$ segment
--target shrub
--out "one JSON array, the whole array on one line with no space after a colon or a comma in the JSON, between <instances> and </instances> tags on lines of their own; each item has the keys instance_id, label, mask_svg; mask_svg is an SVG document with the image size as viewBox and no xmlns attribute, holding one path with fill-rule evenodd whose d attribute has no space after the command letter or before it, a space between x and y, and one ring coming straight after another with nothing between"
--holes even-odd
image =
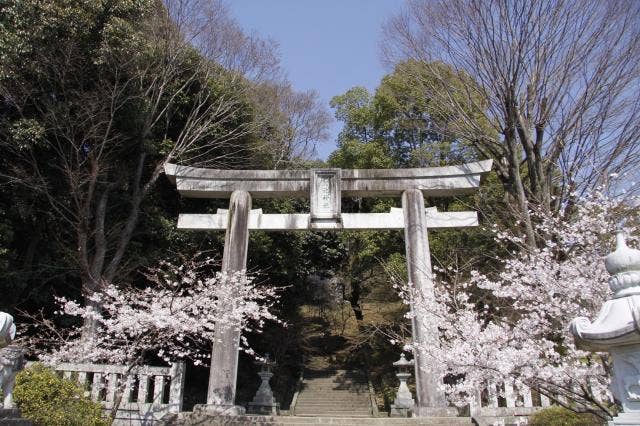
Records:
<instances>
[{"instance_id":1,"label":"shrub","mask_svg":"<svg viewBox=\"0 0 640 426\"><path fill-rule=\"evenodd\" d=\"M84 391L78 384L73 381L59 377L54 371L40 364L35 364L17 374L14 392L15 403L22 412L23 417L32 421L39 426L106 426L111 423L103 418L103 409L100 403L94 402L84 395Z\"/></svg>"},{"instance_id":2,"label":"shrub","mask_svg":"<svg viewBox=\"0 0 640 426\"><path fill-rule=\"evenodd\" d=\"M593 414L584 414L575 412L559 406L554 406L539 411L537 412L529 418L529 426L602 426L605 422Z\"/></svg>"}]
</instances>

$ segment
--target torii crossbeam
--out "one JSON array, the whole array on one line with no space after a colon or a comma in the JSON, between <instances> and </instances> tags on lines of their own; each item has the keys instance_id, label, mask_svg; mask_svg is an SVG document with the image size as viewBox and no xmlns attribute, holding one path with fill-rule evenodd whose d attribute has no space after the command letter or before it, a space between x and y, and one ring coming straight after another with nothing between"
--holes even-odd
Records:
<instances>
[{"instance_id":1,"label":"torii crossbeam","mask_svg":"<svg viewBox=\"0 0 640 426\"><path fill-rule=\"evenodd\" d=\"M229 210L219 209L216 214L179 214L178 229L225 230L226 234L222 265L222 272L246 270L249 230L282 231L321 230L361 230L404 229L406 254L409 281L429 300L434 300L433 283L427 229L478 226L477 212L439 212L434 208L425 208L424 196L446 197L470 193L479 187L481 180L491 169L491 159L455 166L403 169L376 169L248 170L216 170L167 164L164 171L182 196L193 198L230 198ZM216 341L213 345L207 403L207 410L229 414L240 411L235 402L240 331L220 327L216 329ZM417 399L416 414L421 416L454 414L447 410L444 394L441 389L442 377L425 356L417 352L415 356L416 392ZM393 208L387 213L341 213L341 197L402 197L402 208ZM297 197L310 199L310 212L291 214L264 214L261 209L251 210L251 198ZM431 324L415 316L412 323L414 341L427 345L438 345L438 332L436 324Z\"/></svg>"}]
</instances>

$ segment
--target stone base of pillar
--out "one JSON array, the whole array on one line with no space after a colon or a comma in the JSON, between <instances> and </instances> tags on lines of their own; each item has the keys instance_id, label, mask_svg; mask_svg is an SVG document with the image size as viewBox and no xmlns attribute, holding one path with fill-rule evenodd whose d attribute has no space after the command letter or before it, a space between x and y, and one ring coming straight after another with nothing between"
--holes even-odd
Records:
<instances>
[{"instance_id":1,"label":"stone base of pillar","mask_svg":"<svg viewBox=\"0 0 640 426\"><path fill-rule=\"evenodd\" d=\"M640 413L621 413L608 422L609 426L623 426L640 425Z\"/></svg>"},{"instance_id":2,"label":"stone base of pillar","mask_svg":"<svg viewBox=\"0 0 640 426\"><path fill-rule=\"evenodd\" d=\"M193 411L196 412L206 414L210 414L222 416L238 416L246 414L246 410L245 407L237 405L221 405L203 404L195 405Z\"/></svg>"},{"instance_id":3,"label":"stone base of pillar","mask_svg":"<svg viewBox=\"0 0 640 426\"><path fill-rule=\"evenodd\" d=\"M406 418L411 417L413 412L412 408L409 408L401 406L396 406L392 404L390 408L389 417L399 417Z\"/></svg>"},{"instance_id":4,"label":"stone base of pillar","mask_svg":"<svg viewBox=\"0 0 640 426\"><path fill-rule=\"evenodd\" d=\"M271 415L280 415L280 410L279 403L275 403L271 405L263 405L250 402L248 405L248 413L254 414Z\"/></svg>"},{"instance_id":5,"label":"stone base of pillar","mask_svg":"<svg viewBox=\"0 0 640 426\"><path fill-rule=\"evenodd\" d=\"M459 414L458 409L454 407L425 407L415 406L413 409L413 417L457 417Z\"/></svg>"},{"instance_id":6,"label":"stone base of pillar","mask_svg":"<svg viewBox=\"0 0 640 426\"><path fill-rule=\"evenodd\" d=\"M19 409L15 408L4 408L0 407L0 424L9 424L19 426L31 426L34 424L29 420L25 419L21 417L21 413Z\"/></svg>"}]
</instances>

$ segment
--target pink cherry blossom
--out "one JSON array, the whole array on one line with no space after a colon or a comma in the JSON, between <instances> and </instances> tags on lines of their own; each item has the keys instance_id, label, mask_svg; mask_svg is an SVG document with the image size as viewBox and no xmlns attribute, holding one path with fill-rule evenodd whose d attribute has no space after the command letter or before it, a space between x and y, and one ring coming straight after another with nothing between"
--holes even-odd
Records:
<instances>
[{"instance_id":1,"label":"pink cherry blossom","mask_svg":"<svg viewBox=\"0 0 640 426\"><path fill-rule=\"evenodd\" d=\"M83 338L81 326L73 328L64 341L59 341L48 351L40 356L43 361L53 364L61 362L100 362L129 365L139 364L147 354L154 354L167 362L180 359L190 359L196 364L207 364L216 327L230 327L246 332L260 332L267 321L280 322L270 310L279 298L276 289L263 285L259 285L242 271L235 273L207 273L212 261L207 259L203 261L190 261L178 267L166 262L147 276L152 284L145 287L106 285L103 291L94 295L91 299L102 308L97 310L91 306L83 306L75 301L62 297L58 299L60 314L80 319L93 318L97 320L97 329L92 338ZM252 353L245 338L241 340L243 349Z\"/></svg>"},{"instance_id":2,"label":"pink cherry blossom","mask_svg":"<svg viewBox=\"0 0 640 426\"><path fill-rule=\"evenodd\" d=\"M438 348L414 344L414 349L429 357L429 363L447 374L461 378L454 384L445 386L451 402L462 405L491 381L514 380L517 386L529 386L556 400L568 400L607 412L598 402L608 400L609 362L607 354L595 354L577 349L569 330L569 321L582 316L593 318L610 294L603 258L612 249L614 232L622 215L627 215L634 202L608 196L602 191L596 191L577 199L570 211L564 210L554 215L535 212L536 231L546 243L534 251L528 250L521 236L493 227L497 242L516 249L511 257L500 261L496 273L492 275L472 271L466 280L449 283L435 275L436 301L422 294L411 284L397 284L403 301L414 306L408 316L417 315L437 323L440 331ZM625 229L630 241L637 242L634 228L630 225Z\"/></svg>"}]
</instances>

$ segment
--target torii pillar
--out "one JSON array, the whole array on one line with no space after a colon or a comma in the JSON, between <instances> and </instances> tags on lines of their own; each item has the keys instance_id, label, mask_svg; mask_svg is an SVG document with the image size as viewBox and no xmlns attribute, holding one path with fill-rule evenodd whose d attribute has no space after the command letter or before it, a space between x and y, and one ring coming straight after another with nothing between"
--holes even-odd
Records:
<instances>
[{"instance_id":1,"label":"torii pillar","mask_svg":"<svg viewBox=\"0 0 640 426\"><path fill-rule=\"evenodd\" d=\"M241 330L228 327L220 327L216 325L215 338L212 349L210 374L207 397L207 405L222 413L231 414L242 414L244 410L240 407L234 405L235 399L240 338ZM249 216L251 209L251 195L245 191L238 190L231 193L228 215L228 221L221 269L223 273L246 271L247 256L249 235Z\"/></svg>"},{"instance_id":2,"label":"torii pillar","mask_svg":"<svg viewBox=\"0 0 640 426\"><path fill-rule=\"evenodd\" d=\"M427 230L432 229L474 226L478 224L476 212L438 212L433 208L425 208L424 196L450 196L472 192L478 188L481 177L491 170L491 160L454 166L410 169L339 170L335 169L266 171L262 170L223 170L203 169L166 164L165 173L174 182L182 196L197 198L230 198L229 210L218 210L217 214L179 214L178 229L226 230L222 270L228 272L246 270L249 230L281 231L308 230L369 230L404 229L409 281L420 297L428 302L434 302L435 298ZM218 328L213 346L206 411L227 414L241 414L245 409L234 405L237 374L240 329ZM415 354L415 366L417 397L415 412L419 417L456 415L458 410L447 406L442 385L442 372L435 360L430 360L427 354L417 350ZM342 196L351 197L402 197L402 209L392 208L389 213L341 213L340 202ZM311 213L263 214L261 210L251 210L251 197L273 198L282 197L299 197L310 198ZM413 338L419 347L433 347L439 344L437 324L415 314L412 320Z\"/></svg>"},{"instance_id":3,"label":"torii pillar","mask_svg":"<svg viewBox=\"0 0 640 426\"><path fill-rule=\"evenodd\" d=\"M424 198L421 189L410 189L403 192L402 197L402 204L404 216L405 251L409 282L424 301L435 304L435 295L428 237L428 229ZM448 408L442 387L442 373L438 368L435 360L429 360L428 355L420 351L419 347L437 347L439 343L439 334L437 324L419 315L412 315L412 333L414 342L418 349L414 350L417 404L414 410L419 417L456 415L457 410Z\"/></svg>"}]
</instances>

